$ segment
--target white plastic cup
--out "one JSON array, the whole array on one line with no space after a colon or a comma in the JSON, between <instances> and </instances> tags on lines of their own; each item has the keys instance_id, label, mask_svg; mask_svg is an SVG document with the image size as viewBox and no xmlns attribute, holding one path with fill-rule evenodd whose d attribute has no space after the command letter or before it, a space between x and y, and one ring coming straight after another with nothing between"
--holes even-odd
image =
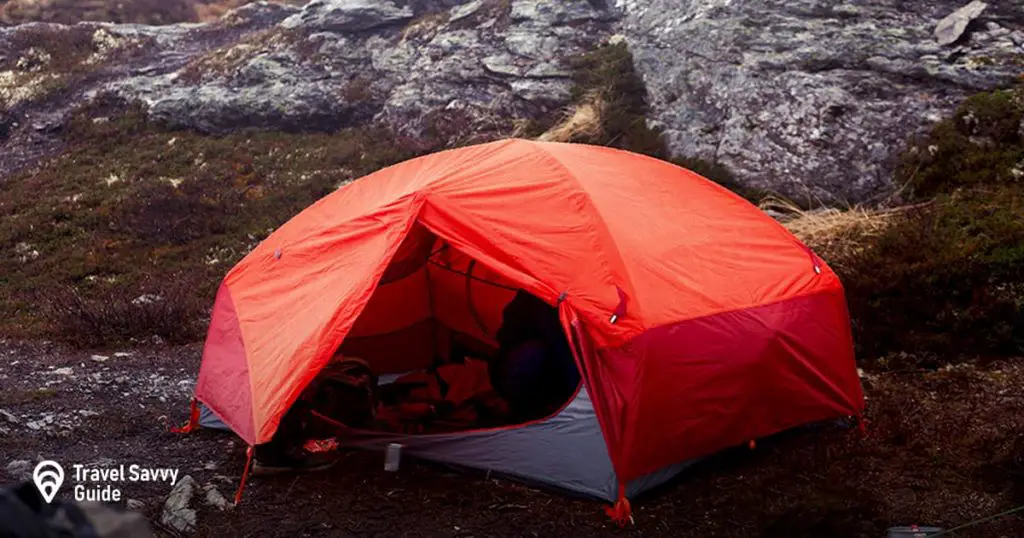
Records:
<instances>
[{"instance_id":1,"label":"white plastic cup","mask_svg":"<svg viewBox=\"0 0 1024 538\"><path fill-rule=\"evenodd\" d=\"M401 452L404 445L396 443L390 443L386 450L385 471L390 472L396 472L399 470L401 457Z\"/></svg>"}]
</instances>

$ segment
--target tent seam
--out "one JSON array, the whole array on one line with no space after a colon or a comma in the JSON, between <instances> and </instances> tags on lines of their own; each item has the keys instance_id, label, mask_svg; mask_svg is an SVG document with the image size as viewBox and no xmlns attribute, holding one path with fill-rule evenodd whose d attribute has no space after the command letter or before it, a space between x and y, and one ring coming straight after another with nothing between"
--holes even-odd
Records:
<instances>
[{"instance_id":1,"label":"tent seam","mask_svg":"<svg viewBox=\"0 0 1024 538\"><path fill-rule=\"evenodd\" d=\"M601 235L605 236L613 247L613 253L623 270L627 285L629 289L631 302L630 309L635 308L635 312L629 314L629 317L639 320L641 324L641 331L647 331L647 326L643 323L642 309L637 296L632 274L629 271L624 258L619 250L618 245L604 220L603 216L587 190L568 166L567 166L543 145L530 140L531 147L540 152L554 162L577 187L578 191L586 198L589 207L588 220L597 221L600 227ZM595 248L595 252L601 257L606 258L605 253L607 249ZM607 273L612 274L608 269L610 264L605 258L604 268Z\"/></svg>"}]
</instances>

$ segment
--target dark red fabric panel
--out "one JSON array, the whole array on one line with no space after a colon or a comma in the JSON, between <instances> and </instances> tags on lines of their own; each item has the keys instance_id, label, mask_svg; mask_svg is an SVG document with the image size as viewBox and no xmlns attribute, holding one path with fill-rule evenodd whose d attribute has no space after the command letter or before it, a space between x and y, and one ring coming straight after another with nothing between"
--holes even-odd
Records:
<instances>
[{"instance_id":1,"label":"dark red fabric panel","mask_svg":"<svg viewBox=\"0 0 1024 538\"><path fill-rule=\"evenodd\" d=\"M400 245L398 250L381 278L379 285L383 286L408 277L424 267L431 253L437 246L438 241L436 236L421 224L414 224L410 230L409 234Z\"/></svg>"},{"instance_id":2,"label":"dark red fabric panel","mask_svg":"<svg viewBox=\"0 0 1024 538\"><path fill-rule=\"evenodd\" d=\"M600 351L599 365L633 365L638 373L632 388L602 374L595 400L622 399L626 413L609 444L621 478L627 481L664 467L801 425L826 419L862 414L865 403L855 363L849 320L842 288L835 291L815 294L760 307L702 318L649 330L619 349Z\"/></svg>"},{"instance_id":3,"label":"dark red fabric panel","mask_svg":"<svg viewBox=\"0 0 1024 538\"><path fill-rule=\"evenodd\" d=\"M226 424L243 439L250 444L254 444L256 439L251 400L252 390L246 353L233 299L228 287L222 284L216 297L210 326L204 348L202 361L195 396L208 407Z\"/></svg>"},{"instance_id":4,"label":"dark red fabric panel","mask_svg":"<svg viewBox=\"0 0 1024 538\"><path fill-rule=\"evenodd\" d=\"M341 345L341 352L345 355L362 358L367 361L378 374L399 373L428 367L433 363L435 355L435 343L436 337L435 320L427 319L391 333L362 337L348 336Z\"/></svg>"}]
</instances>

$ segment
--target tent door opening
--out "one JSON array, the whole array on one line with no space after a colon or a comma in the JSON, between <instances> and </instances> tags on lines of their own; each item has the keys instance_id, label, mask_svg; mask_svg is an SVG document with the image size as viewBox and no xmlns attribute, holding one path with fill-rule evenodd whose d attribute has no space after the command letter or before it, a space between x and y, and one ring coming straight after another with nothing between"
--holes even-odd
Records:
<instances>
[{"instance_id":1,"label":"tent door opening","mask_svg":"<svg viewBox=\"0 0 1024 538\"><path fill-rule=\"evenodd\" d=\"M380 283L332 362L357 358L369 366L376 378L375 413L370 429L411 434L444 433L510 427L545 419L558 413L576 394L582 381L556 308L520 289L514 282L443 241L420 224L415 225L382 276ZM339 417L333 417L343 424L366 422ZM332 367L326 367L323 375L331 375Z\"/></svg>"}]
</instances>

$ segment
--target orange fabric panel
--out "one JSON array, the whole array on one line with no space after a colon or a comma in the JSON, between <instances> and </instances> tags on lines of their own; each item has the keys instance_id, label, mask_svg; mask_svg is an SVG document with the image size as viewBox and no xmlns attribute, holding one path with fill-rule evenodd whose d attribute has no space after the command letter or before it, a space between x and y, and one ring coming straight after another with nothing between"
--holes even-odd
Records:
<instances>
[{"instance_id":1,"label":"orange fabric panel","mask_svg":"<svg viewBox=\"0 0 1024 538\"><path fill-rule=\"evenodd\" d=\"M423 226L417 223L413 225L408 236L402 242L381 279L381 285L387 285L394 281L402 279L419 270L427 261L439 241L437 237Z\"/></svg>"},{"instance_id":2,"label":"orange fabric panel","mask_svg":"<svg viewBox=\"0 0 1024 538\"><path fill-rule=\"evenodd\" d=\"M419 200L414 197L403 198L355 220L338 223L330 195L283 226L257 247L230 272L225 281L233 298L248 360L255 438L245 440L258 444L271 438L282 416L312 379L329 360L374 293L376 284L413 222Z\"/></svg>"},{"instance_id":3,"label":"orange fabric panel","mask_svg":"<svg viewBox=\"0 0 1024 538\"><path fill-rule=\"evenodd\" d=\"M589 199L609 231L633 289L631 296L642 310L646 326L652 327L759 305L831 289L839 284L834 274L826 269L820 277L815 271L807 248L779 223L738 196L692 172L666 162L613 149L563 144L547 144L543 148L564 164L585 189Z\"/></svg>"},{"instance_id":4,"label":"orange fabric panel","mask_svg":"<svg viewBox=\"0 0 1024 538\"><path fill-rule=\"evenodd\" d=\"M502 311L514 295L513 291L488 284L492 282L507 285L509 284L497 274L479 263L475 264L472 276L488 282L482 282L472 279L462 273L468 273L470 259L462 254L454 258L442 259L439 263L447 263L457 273L431 264L428 268L434 301L434 312L438 320L451 329L465 334L496 347L494 338L502 320ZM470 298L473 307L487 331L486 335L470 309ZM469 281L471 297L467 297L467 279Z\"/></svg>"}]
</instances>

